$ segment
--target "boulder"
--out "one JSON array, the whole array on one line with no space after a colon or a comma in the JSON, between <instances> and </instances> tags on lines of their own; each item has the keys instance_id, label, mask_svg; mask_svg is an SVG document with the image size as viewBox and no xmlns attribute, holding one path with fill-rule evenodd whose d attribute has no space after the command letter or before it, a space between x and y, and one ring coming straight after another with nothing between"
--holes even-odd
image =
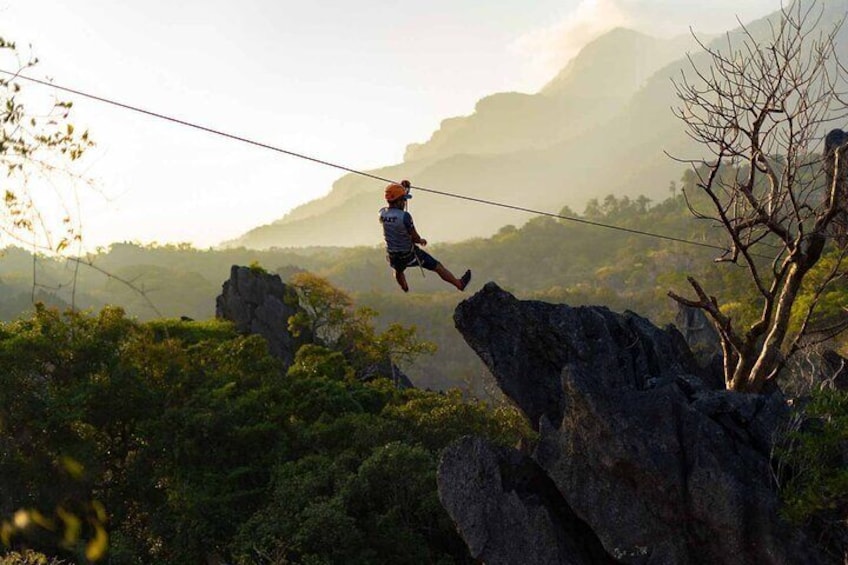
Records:
<instances>
[{"instance_id":1,"label":"boulder","mask_svg":"<svg viewBox=\"0 0 848 565\"><path fill-rule=\"evenodd\" d=\"M673 564L828 563L804 534L781 520L770 465L771 438L789 411L781 394L748 395L710 388L699 376L700 368L681 335L673 326L662 330L630 311L620 315L600 307L573 307L517 299L490 282L480 292L457 306L454 320L463 337L488 366L501 389L525 413L540 436L531 457L545 477L551 481L563 503L591 531L570 530L568 544L557 542L556 548L582 546L598 538L605 557L585 562L600 563L607 559L636 564ZM462 472L456 467L474 465L449 451L440 464L440 496L470 547L481 526L450 502L458 496L507 496L509 481L490 473L479 473L481 483L464 485L465 493L455 493L445 478ZM472 515L488 517L491 537L514 535L502 526L520 520L509 505L498 505L498 511ZM573 553L568 558L550 557L545 563L581 563Z\"/></svg>"}]
</instances>

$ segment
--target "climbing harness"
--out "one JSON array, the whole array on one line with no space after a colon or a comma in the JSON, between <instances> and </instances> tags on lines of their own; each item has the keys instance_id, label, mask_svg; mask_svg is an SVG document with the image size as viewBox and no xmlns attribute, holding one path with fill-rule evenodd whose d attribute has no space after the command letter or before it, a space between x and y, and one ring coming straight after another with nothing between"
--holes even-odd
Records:
<instances>
[{"instance_id":1,"label":"climbing harness","mask_svg":"<svg viewBox=\"0 0 848 565\"><path fill-rule=\"evenodd\" d=\"M422 278L426 278L423 267L422 262L418 254L418 250L415 243L413 241L411 249L411 252L414 257L422 276ZM409 200L412 198L410 192L411 190L411 183L407 180L401 180L400 185L404 187L406 196L407 212L410 206Z\"/></svg>"}]
</instances>

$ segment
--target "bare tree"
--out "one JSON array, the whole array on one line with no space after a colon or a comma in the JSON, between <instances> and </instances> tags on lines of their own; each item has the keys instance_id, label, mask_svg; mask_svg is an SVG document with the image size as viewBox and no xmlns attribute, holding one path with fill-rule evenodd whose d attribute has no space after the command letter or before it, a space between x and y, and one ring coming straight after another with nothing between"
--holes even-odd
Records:
<instances>
[{"instance_id":1,"label":"bare tree","mask_svg":"<svg viewBox=\"0 0 848 565\"><path fill-rule=\"evenodd\" d=\"M843 22L826 21L824 4L795 1L781 9L780 17L771 21L764 35L745 27L716 44L699 43L704 53L689 59L691 73L683 72L675 83L679 104L674 113L684 122L689 135L705 149L706 157L688 160L696 172L699 201L687 194L688 205L695 217L715 222L727 240L727 252L716 260L743 266L758 295L759 319L740 328L693 276L688 279L696 297L689 299L669 291L675 301L704 310L719 332L724 358L725 385L732 390L757 392L783 368L789 357L810 341L818 303L824 292L843 276L844 246L835 245L846 236L834 232L845 226L844 164L848 156L838 135L831 136L830 159L823 158L823 135L846 114L843 93L845 70L838 60L836 40ZM802 292L811 298L799 301ZM829 261L820 261L826 253Z\"/></svg>"}]
</instances>

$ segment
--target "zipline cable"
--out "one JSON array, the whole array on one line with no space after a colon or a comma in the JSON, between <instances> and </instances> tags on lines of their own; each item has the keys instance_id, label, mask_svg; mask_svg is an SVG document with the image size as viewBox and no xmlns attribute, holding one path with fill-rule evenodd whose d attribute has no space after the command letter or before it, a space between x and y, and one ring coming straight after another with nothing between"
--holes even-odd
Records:
<instances>
[{"instance_id":1,"label":"zipline cable","mask_svg":"<svg viewBox=\"0 0 848 565\"><path fill-rule=\"evenodd\" d=\"M388 183L395 182L394 180L300 153L292 151L206 126L184 120L111 99L95 95L47 81L0 69L0 73L37 84L152 117L258 147L348 172L354 174ZM418 186L412 184L411 188L424 192L512 210L524 212L607 229L717 250L728 253L728 249L722 246L620 226L523 207L515 205Z\"/></svg>"},{"instance_id":2,"label":"zipline cable","mask_svg":"<svg viewBox=\"0 0 848 565\"><path fill-rule=\"evenodd\" d=\"M385 182L393 181L366 172L360 171L303 154L291 151L205 126L114 100L56 84L49 81L34 78L0 69L0 73L65 92L135 112L223 137L317 163Z\"/></svg>"},{"instance_id":3,"label":"zipline cable","mask_svg":"<svg viewBox=\"0 0 848 565\"><path fill-rule=\"evenodd\" d=\"M609 224L548 212L528 208L479 198L445 192L433 189L412 185L414 189L431 193L504 208L519 211L526 212L568 221L639 235L652 237L670 241L705 247L727 252L727 248L717 245L650 232Z\"/></svg>"}]
</instances>

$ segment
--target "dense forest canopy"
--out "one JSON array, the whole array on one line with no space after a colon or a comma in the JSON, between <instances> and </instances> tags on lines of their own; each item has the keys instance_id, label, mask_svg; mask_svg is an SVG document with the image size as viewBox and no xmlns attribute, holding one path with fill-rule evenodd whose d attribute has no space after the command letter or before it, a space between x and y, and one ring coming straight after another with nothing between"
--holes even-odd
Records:
<instances>
[{"instance_id":1,"label":"dense forest canopy","mask_svg":"<svg viewBox=\"0 0 848 565\"><path fill-rule=\"evenodd\" d=\"M0 474L2 542L14 548L29 547L74 560L99 559L108 547L110 563L191 563L219 557L237 563L321 562L376 563L468 562L467 551L436 497L435 470L439 450L459 436L474 432L508 446L533 434L516 410L468 400L455 391L442 394L394 387L390 375L376 375L366 382L356 378L356 365L371 354L368 343L349 345L342 351L315 344L303 346L285 375L260 336L238 336L228 322L133 322L119 308L108 308L93 316L38 307L33 316L0 326ZM344 320L362 330L361 320Z\"/></svg>"}]
</instances>

